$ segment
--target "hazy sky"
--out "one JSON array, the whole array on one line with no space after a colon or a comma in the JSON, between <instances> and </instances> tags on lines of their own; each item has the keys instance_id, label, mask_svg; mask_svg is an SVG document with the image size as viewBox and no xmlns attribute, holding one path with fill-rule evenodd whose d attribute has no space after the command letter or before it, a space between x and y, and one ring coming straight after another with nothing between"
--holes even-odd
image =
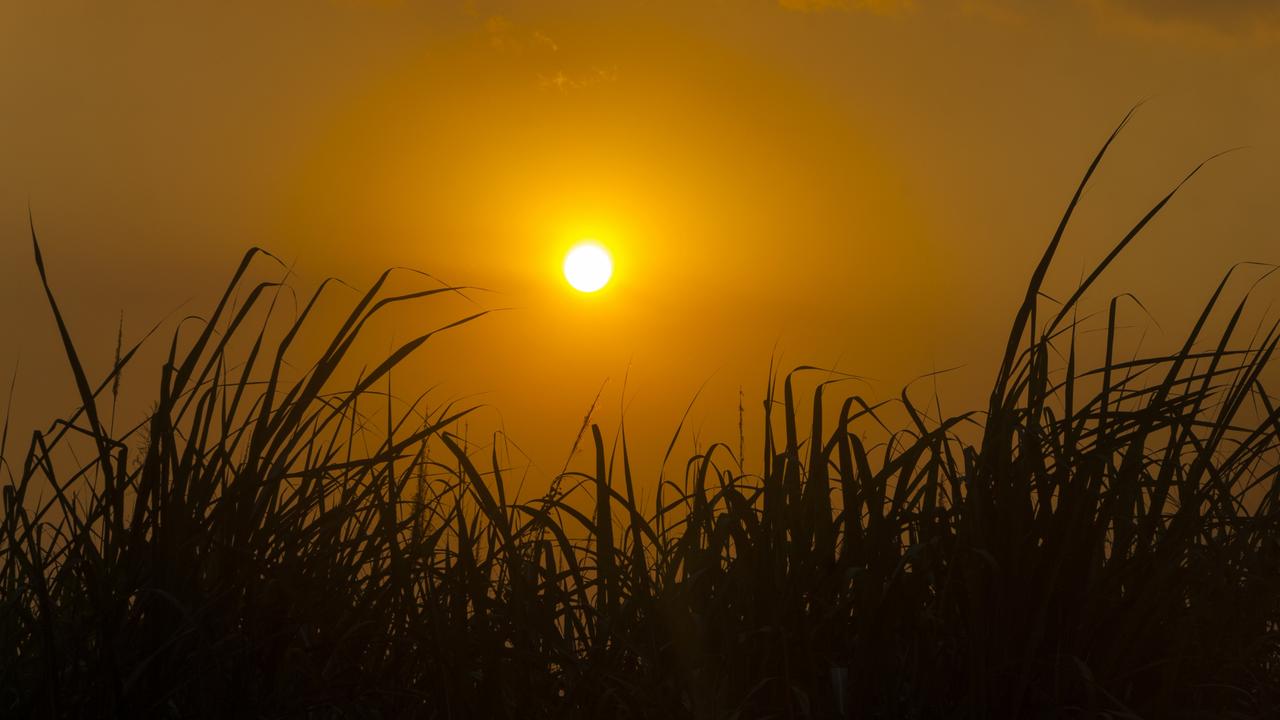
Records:
<instances>
[{"instance_id":1,"label":"hazy sky","mask_svg":"<svg viewBox=\"0 0 1280 720\"><path fill-rule=\"evenodd\" d=\"M634 455L659 454L690 398L707 382L690 422L702 439L736 439L738 388L744 385L751 424L775 347L784 367L809 362L875 378L857 391L884 398L921 373L962 364L943 386L947 408L958 411L979 402L1026 279L1092 153L1131 105L1147 100L1088 195L1048 288L1061 293L1193 165L1220 149L1249 146L1209 166L1121 260L1086 306L1101 310L1114 292L1133 291L1160 324L1129 313L1154 348L1175 342L1222 273L1236 260L1280 261L1280 3L1269 1L742 0L604 1L84 2L0 0L0 373L21 365L15 415L19 437L74 405L74 391L36 282L25 217L30 203L61 303L94 376L107 372L121 311L128 339L160 319L208 309L246 246L259 244L295 265L299 289L332 274L364 288L381 268L400 264L494 291L474 296L483 306L508 308L442 340L397 381L492 405L472 422L478 430L502 423L544 472L559 470L589 402L607 379L600 418L615 426L624 376ZM600 296L579 296L557 274L562 253L581 237L596 237L614 252L618 275ZM375 329L383 346L470 308L446 302ZM145 396L151 378L134 373L123 390Z\"/></svg>"}]
</instances>

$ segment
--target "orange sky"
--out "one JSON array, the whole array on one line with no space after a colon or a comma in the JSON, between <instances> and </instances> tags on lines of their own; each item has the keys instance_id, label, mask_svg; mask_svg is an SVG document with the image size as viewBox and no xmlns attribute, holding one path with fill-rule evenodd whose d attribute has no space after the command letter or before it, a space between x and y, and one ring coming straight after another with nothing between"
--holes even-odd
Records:
<instances>
[{"instance_id":1,"label":"orange sky","mask_svg":"<svg viewBox=\"0 0 1280 720\"><path fill-rule=\"evenodd\" d=\"M744 385L752 423L775 346L785 368L807 362L872 377L858 392L886 398L922 372L962 365L943 385L945 407L958 412L979 403L1025 280L1092 153L1131 104L1148 99L1091 190L1048 287L1062 292L1191 166L1218 150L1247 144L1197 178L1099 286L1089 307L1102 309L1111 293L1133 291L1161 324L1132 315L1153 348L1174 344L1226 267L1238 260L1278 261L1280 162L1280 11L1274 2L789 0L361 2L2 2L0 15L0 373L20 364L15 433L71 408L75 396L32 265L25 212L32 207L57 292L92 373L107 371L120 311L130 338L190 300L178 315L208 308L246 246L256 243L295 263L301 289L330 274L365 287L384 266L411 265L453 282L492 288L477 302L507 309L444 339L410 366L418 385L439 384L439 398L470 396L491 406L472 421L477 433L502 423L543 474L559 470L588 404L607 380L600 419L615 427L624 375L634 456L659 456L688 401L707 383L690 421L701 440L736 440L738 388ZM557 274L569 243L589 235L612 248L616 281L599 296L576 295ZM383 346L470 307L461 302L375 328ZM135 372L124 391L144 392L149 379Z\"/></svg>"}]
</instances>

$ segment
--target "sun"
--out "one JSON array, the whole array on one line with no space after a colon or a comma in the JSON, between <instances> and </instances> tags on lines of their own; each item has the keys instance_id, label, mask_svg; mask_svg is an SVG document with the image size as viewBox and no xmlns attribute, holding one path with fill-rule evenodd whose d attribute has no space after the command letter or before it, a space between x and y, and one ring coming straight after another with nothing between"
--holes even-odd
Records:
<instances>
[{"instance_id":1,"label":"sun","mask_svg":"<svg viewBox=\"0 0 1280 720\"><path fill-rule=\"evenodd\" d=\"M613 269L612 259L603 246L593 240L585 240L575 245L566 255L563 265L563 273L568 283L577 290L586 293L596 292L605 286L610 280Z\"/></svg>"}]
</instances>

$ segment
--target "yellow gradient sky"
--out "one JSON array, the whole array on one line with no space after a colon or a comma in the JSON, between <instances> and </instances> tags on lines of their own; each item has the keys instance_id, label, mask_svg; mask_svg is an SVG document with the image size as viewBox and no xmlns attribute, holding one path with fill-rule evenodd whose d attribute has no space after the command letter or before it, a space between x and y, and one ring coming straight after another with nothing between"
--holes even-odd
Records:
<instances>
[{"instance_id":1,"label":"yellow gradient sky","mask_svg":"<svg viewBox=\"0 0 1280 720\"><path fill-rule=\"evenodd\" d=\"M856 390L883 398L930 370L963 365L944 383L946 407L958 411L979 402L1024 282L1091 154L1132 104L1148 99L1091 190L1049 286L1061 292L1191 166L1222 148L1250 146L1209 166L1121 261L1093 295L1093 310L1121 290L1135 292L1161 325L1131 314L1155 348L1175 342L1222 273L1236 260L1280 261L1280 5L1259 0L1227 3L1139 0L832 0L232 2L0 2L0 373L21 364L14 422L40 425L72 406L74 396L32 265L25 213L32 208L59 296L93 373L106 372L121 311L129 338L163 317L208 308L245 247L260 244L296 265L299 288L332 274L363 287L384 267L401 264L493 291L473 296L483 306L506 309L442 340L396 381L492 405L472 422L477 435L502 423L544 475L560 469L588 404L605 382L601 420L616 428L624 376L633 455L659 456L687 403L706 382L689 424L702 442L736 439L738 388L745 387L749 423L755 422L771 353L786 367L808 362L874 378ZM598 296L575 294L558 274L564 251L583 236L597 238L615 254L615 280ZM471 306L460 302L375 328L388 343Z\"/></svg>"}]
</instances>

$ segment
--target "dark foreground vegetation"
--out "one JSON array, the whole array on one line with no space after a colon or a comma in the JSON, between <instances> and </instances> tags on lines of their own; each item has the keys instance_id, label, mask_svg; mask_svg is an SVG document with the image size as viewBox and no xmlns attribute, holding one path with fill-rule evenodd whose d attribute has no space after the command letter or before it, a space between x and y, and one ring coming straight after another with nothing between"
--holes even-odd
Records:
<instances>
[{"instance_id":1,"label":"dark foreground vegetation","mask_svg":"<svg viewBox=\"0 0 1280 720\"><path fill-rule=\"evenodd\" d=\"M113 433L103 416L129 348L104 379L88 378L50 292L48 296L84 407L32 437L24 459L5 459L0 527L0 717L839 718L1280 717L1280 510L1276 477L1280 414L1259 380L1279 341L1274 330L1242 330L1243 305L1220 308L1221 285L1179 351L1159 357L1118 357L1115 299L1097 321L1098 367L1078 366L1076 300L1170 198L1157 205L1063 303L1044 299L1039 290L1079 195L1077 191L1019 306L987 411L943 419L914 406L905 392L894 404L906 426L892 433L877 424L890 407L830 397L830 377L800 369L769 385L763 457L756 468L723 444L688 459L683 478L663 480L655 502L638 500L624 436L610 442L593 426L594 471L566 474L545 497L518 501L496 453L478 453L453 433L465 407L391 412L382 391L391 370L428 338L408 342L344 392L332 390L334 376L366 319L388 307L451 289L388 296L382 276L316 358L289 351L313 304L276 334L247 319L273 298L273 287L245 285L246 270L262 256L250 251L207 323L181 325L155 385L154 408L141 426ZM228 357L235 338L243 338L244 356Z\"/></svg>"}]
</instances>

